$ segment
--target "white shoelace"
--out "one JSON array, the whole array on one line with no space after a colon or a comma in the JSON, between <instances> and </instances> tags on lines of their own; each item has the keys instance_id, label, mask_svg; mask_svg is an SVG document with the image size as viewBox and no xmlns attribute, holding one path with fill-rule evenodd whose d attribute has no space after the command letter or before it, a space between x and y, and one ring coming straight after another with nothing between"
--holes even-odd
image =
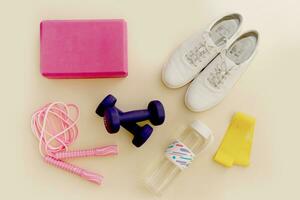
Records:
<instances>
[{"instance_id":1,"label":"white shoelace","mask_svg":"<svg viewBox=\"0 0 300 200\"><path fill-rule=\"evenodd\" d=\"M210 57L211 57L211 55L215 53L217 48L208 42L210 40L211 40L209 33L210 32L204 32L202 36L202 41L187 53L185 56L189 64L193 65L194 67L198 67L201 62ZM220 39L224 40L223 41L225 45L226 42L226 38L225 37Z\"/></svg>"},{"instance_id":2,"label":"white shoelace","mask_svg":"<svg viewBox=\"0 0 300 200\"><path fill-rule=\"evenodd\" d=\"M217 58L215 67L214 68L212 72L211 71L207 79L211 86L215 88L216 89L220 89L221 87L231 74L232 70L236 67L233 65L229 66L228 67L225 58L226 60L226 51L222 51L220 55L220 58Z\"/></svg>"}]
</instances>

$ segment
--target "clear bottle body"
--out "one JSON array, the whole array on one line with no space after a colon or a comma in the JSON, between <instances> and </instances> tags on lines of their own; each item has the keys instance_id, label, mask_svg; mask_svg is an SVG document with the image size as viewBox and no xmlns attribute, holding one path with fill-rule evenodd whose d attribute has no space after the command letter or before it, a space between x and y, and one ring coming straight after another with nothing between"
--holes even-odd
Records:
<instances>
[{"instance_id":1,"label":"clear bottle body","mask_svg":"<svg viewBox=\"0 0 300 200\"><path fill-rule=\"evenodd\" d=\"M175 164L169 159L165 156L164 156L155 168L153 172L146 179L146 184L149 189L156 194L161 194L180 173L181 173L182 169ZM205 146L206 139L197 131L193 128L192 127L188 127L176 140L182 143L188 148L197 156L197 155Z\"/></svg>"}]
</instances>

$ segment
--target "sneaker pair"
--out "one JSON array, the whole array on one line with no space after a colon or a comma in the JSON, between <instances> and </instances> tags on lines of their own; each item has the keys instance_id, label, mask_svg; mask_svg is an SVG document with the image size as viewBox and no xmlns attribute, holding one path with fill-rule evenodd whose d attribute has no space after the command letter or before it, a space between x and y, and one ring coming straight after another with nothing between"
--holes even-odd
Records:
<instances>
[{"instance_id":1,"label":"sneaker pair","mask_svg":"<svg viewBox=\"0 0 300 200\"><path fill-rule=\"evenodd\" d=\"M247 68L249 62L253 57L258 44L258 33L255 31L249 31L237 37L237 35L241 29L242 17L240 14L229 14L215 21L203 32L196 34L187 40L177 48L162 71L162 79L165 85L170 88L179 88L191 82L185 97L185 105L192 111L198 112L207 110L219 103L234 85L242 74Z\"/></svg>"}]
</instances>

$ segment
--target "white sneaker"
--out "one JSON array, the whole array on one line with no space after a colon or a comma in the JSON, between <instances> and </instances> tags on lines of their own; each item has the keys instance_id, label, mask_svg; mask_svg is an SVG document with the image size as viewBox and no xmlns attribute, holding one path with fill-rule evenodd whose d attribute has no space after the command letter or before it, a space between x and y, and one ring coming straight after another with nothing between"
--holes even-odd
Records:
<instances>
[{"instance_id":1,"label":"white sneaker","mask_svg":"<svg viewBox=\"0 0 300 200\"><path fill-rule=\"evenodd\" d=\"M193 81L190 85L187 91L185 99L185 103L188 108L193 111L198 112L207 110L219 103L226 95L238 80L242 74L247 69L249 62L254 56L258 43L258 33L255 31L250 31L245 33L238 37L228 49L221 52Z\"/></svg>"},{"instance_id":2,"label":"white sneaker","mask_svg":"<svg viewBox=\"0 0 300 200\"><path fill-rule=\"evenodd\" d=\"M203 32L196 34L187 40L177 48L162 71L162 80L167 87L174 88L178 88L183 86L192 81L201 70L220 52L230 44L239 31L241 26L242 20L241 15L237 14L231 14L223 17L213 22L211 26Z\"/></svg>"}]
</instances>

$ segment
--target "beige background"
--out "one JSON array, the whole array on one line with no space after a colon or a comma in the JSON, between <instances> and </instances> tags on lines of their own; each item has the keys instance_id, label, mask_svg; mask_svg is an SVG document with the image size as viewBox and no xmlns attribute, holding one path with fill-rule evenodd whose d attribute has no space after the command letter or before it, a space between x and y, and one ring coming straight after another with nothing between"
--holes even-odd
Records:
<instances>
[{"instance_id":1,"label":"beige background","mask_svg":"<svg viewBox=\"0 0 300 200\"><path fill-rule=\"evenodd\" d=\"M299 156L299 117L300 109L299 80L300 23L299 10L300 4L298 0L229 0L225 1L217 0L153 0L149 1L133 0L30 0L26 1L0 0L0 46L1 86L1 160L0 199L109 199L125 199L136 200L156 198L145 189L142 181L148 167L158 160L165 146L181 132L182 128L195 119L203 120L213 131L216 140L211 147L196 160L190 168L177 178L161 199L249 200L256 199L300 199L299 190L300 167ZM190 35L199 29L203 28L214 18L230 11L240 12L244 17L243 31L256 28L262 35L258 53L245 75L222 103L209 111L202 113L193 113L186 109L183 103L186 87L175 90L167 89L160 81L161 68L174 48ZM125 79L70 80L48 80L39 75L39 22L43 19L73 19L75 18L125 18L128 24L129 58L129 76ZM72 148L86 148L116 143L120 148L120 155L116 157L80 159L71 162L88 169L100 172L105 176L105 184L100 187L80 179L43 163L38 152L38 145L30 130L30 117L32 112L40 106L55 100L77 103L81 109L80 136ZM155 133L148 143L138 150L132 146L130 135L123 130L117 135L108 135L105 131L102 120L96 117L94 110L101 99L108 93L112 93L118 97L118 106L125 110L142 108L152 99L158 98L165 104L167 115L166 123L162 126L155 128ZM227 169L213 162L212 158L221 140L232 115L235 111L242 111L256 116L257 121L250 168L235 167Z\"/></svg>"}]
</instances>

